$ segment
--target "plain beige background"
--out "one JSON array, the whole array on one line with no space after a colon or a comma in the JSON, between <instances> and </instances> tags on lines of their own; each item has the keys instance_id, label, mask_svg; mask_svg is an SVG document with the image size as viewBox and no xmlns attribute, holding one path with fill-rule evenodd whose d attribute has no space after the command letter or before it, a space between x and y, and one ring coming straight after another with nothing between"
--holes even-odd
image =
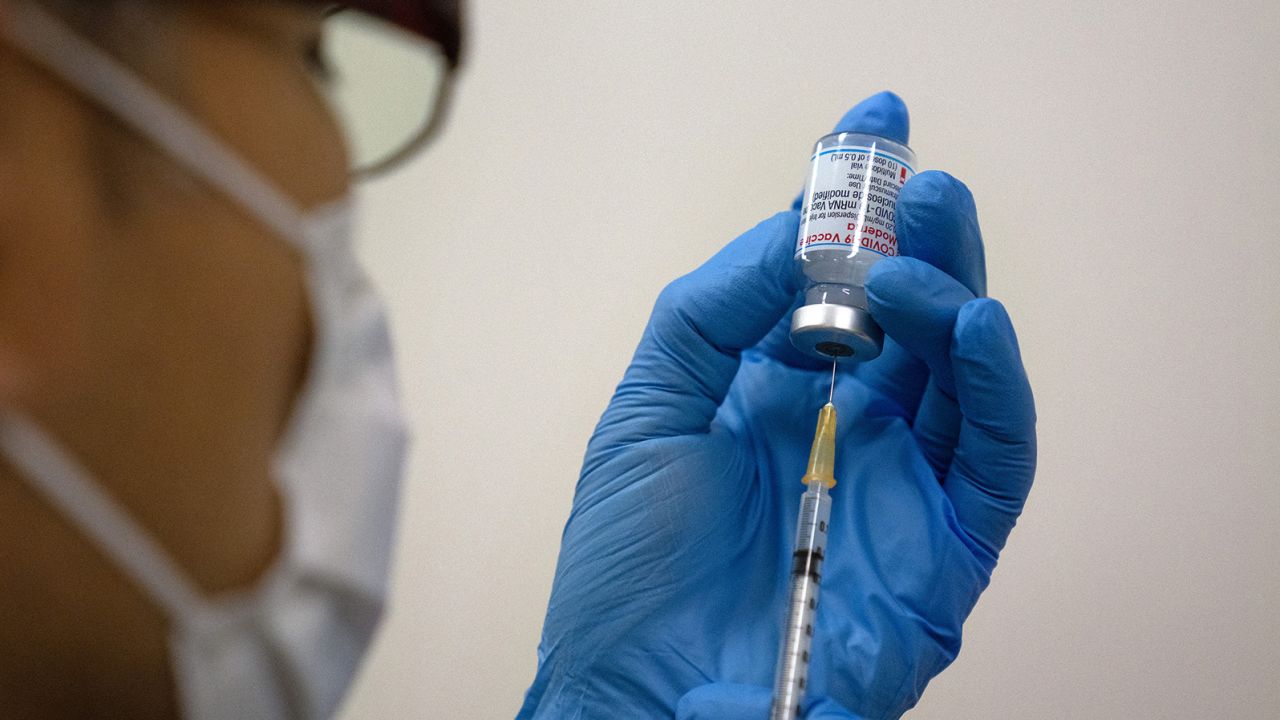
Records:
<instances>
[{"instance_id":1,"label":"plain beige background","mask_svg":"<svg viewBox=\"0 0 1280 720\"><path fill-rule=\"evenodd\" d=\"M659 288L789 201L801 183L811 142L862 96L890 87L906 98L913 116L912 143L924 167L949 170L974 189L987 241L991 290L1015 317L1038 400L1041 462L1030 504L966 630L961 658L933 682L912 718L1280 718L1280 409L1280 216L1280 2L991 2L987 3L557 2L477 0L471 4L469 57L455 112L443 139L409 169L366 187L362 242L369 265L389 296L417 441L404 491L392 608L343 719L511 717L529 681L558 546L585 442L625 366Z\"/></svg>"}]
</instances>

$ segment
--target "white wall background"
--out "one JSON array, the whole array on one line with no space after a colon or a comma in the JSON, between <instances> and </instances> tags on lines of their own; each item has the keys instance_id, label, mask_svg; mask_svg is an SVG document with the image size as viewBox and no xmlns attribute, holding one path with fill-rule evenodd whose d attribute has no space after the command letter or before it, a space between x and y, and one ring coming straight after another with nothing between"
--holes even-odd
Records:
<instances>
[{"instance_id":1,"label":"white wall background","mask_svg":"<svg viewBox=\"0 0 1280 720\"><path fill-rule=\"evenodd\" d=\"M974 189L987 240L991 288L1015 316L1038 400L1042 457L1030 505L967 629L960 660L935 680L911 718L1280 718L1280 316L1280 2L1111 2L556 2L474 0L471 5L469 57L454 116L443 139L409 169L365 188L364 250L390 299L418 438L404 494L392 611L343 718L510 718L530 678L559 540L585 441L627 362L658 290L749 226L786 204L800 185L810 143L861 97L888 87L905 97L913 113L912 143L924 166L952 171Z\"/></svg>"}]
</instances>

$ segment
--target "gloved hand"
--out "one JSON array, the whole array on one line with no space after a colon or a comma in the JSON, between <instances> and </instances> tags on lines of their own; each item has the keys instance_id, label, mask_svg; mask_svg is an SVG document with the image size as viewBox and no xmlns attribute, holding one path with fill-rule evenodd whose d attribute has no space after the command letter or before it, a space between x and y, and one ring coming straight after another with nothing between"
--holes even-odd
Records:
<instances>
[{"instance_id":1,"label":"gloved hand","mask_svg":"<svg viewBox=\"0 0 1280 720\"><path fill-rule=\"evenodd\" d=\"M801 482L819 407L825 402L831 365L800 356L788 343L788 322L799 289L791 267L798 220L795 210L767 219L662 292L630 366L591 439L566 529L538 655L537 673L519 718L766 718L785 601ZM1034 406L1010 321L1000 303L986 299L982 245L972 199L964 185L944 173L924 172L909 181L900 195L896 226L903 257L881 260L867 282L871 312L887 333L885 351L875 361L842 369L835 389L838 412L837 478L809 681L809 717L895 718L916 702L928 681L951 662L959 650L962 624L985 586L1030 487L1035 463ZM900 99L884 92L857 105L836 127L907 141L908 118Z\"/></svg>"}]
</instances>

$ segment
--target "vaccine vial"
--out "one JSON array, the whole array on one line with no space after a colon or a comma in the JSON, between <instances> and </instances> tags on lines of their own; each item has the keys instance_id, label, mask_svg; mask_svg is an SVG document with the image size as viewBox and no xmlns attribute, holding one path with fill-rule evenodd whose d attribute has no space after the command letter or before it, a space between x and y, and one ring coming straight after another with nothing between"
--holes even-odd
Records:
<instances>
[{"instance_id":1,"label":"vaccine vial","mask_svg":"<svg viewBox=\"0 0 1280 720\"><path fill-rule=\"evenodd\" d=\"M895 223L896 202L902 187L915 173L916 159L910 147L879 136L848 132L825 135L815 144L801 208L799 231L794 258L796 268L803 278L804 303L794 312L790 334L792 343L803 352L824 359L867 361L880 355L884 334L869 314L864 286L869 269L882 258L899 255Z\"/></svg>"}]
</instances>

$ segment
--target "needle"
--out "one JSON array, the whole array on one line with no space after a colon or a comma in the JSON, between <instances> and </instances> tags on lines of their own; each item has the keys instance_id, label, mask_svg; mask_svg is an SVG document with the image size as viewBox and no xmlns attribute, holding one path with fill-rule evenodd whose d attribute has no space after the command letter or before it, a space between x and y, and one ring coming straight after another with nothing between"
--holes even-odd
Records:
<instances>
[{"instance_id":1,"label":"needle","mask_svg":"<svg viewBox=\"0 0 1280 720\"><path fill-rule=\"evenodd\" d=\"M836 376L837 362L833 359L832 373L830 389L829 394L829 403L831 403L833 399L834 393L834 387Z\"/></svg>"}]
</instances>

